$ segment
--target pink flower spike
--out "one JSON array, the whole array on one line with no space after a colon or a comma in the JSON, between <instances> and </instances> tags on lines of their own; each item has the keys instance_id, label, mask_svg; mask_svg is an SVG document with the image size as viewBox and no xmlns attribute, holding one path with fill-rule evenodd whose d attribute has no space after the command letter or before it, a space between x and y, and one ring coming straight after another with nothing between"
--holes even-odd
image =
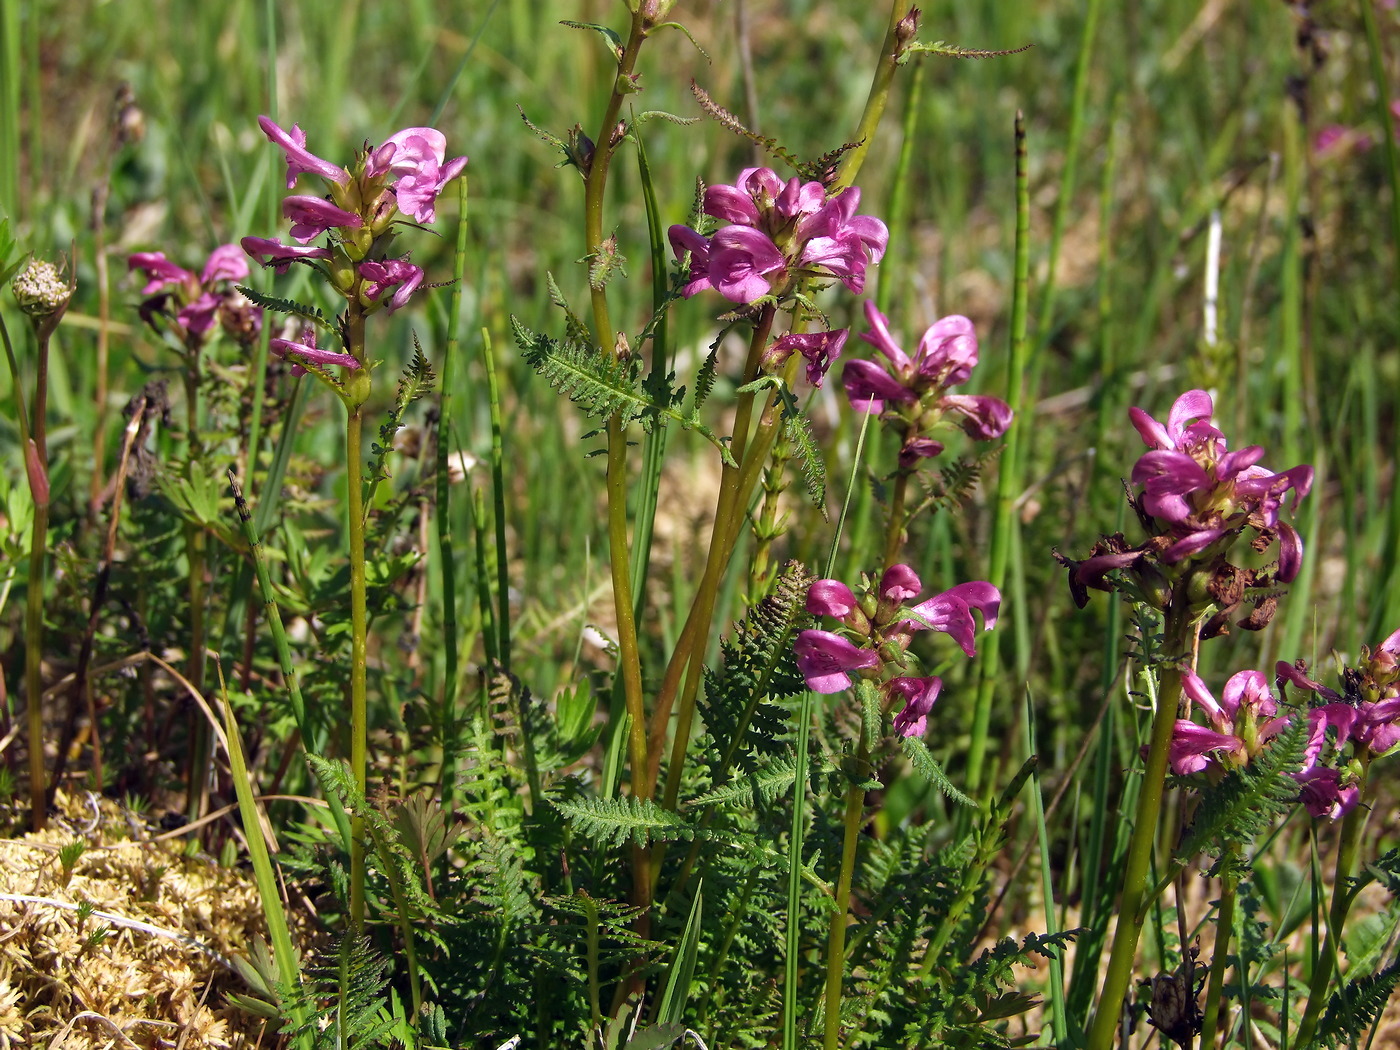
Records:
<instances>
[{"instance_id":1,"label":"pink flower spike","mask_svg":"<svg viewBox=\"0 0 1400 1050\"><path fill-rule=\"evenodd\" d=\"M287 189L294 189L300 173L308 172L319 175L340 185L348 185L350 174L342 168L312 154L305 149L306 135L295 123L289 134L266 116L259 116L258 123L265 135L286 154L287 168Z\"/></svg>"},{"instance_id":2,"label":"pink flower spike","mask_svg":"<svg viewBox=\"0 0 1400 1050\"><path fill-rule=\"evenodd\" d=\"M370 282L365 289L365 295L372 300L378 300L387 289L397 287L396 291L387 304L387 313L391 313L405 305L424 278L424 272L421 268L402 259L388 259L381 261L367 261L360 264L359 271L361 276Z\"/></svg>"},{"instance_id":3,"label":"pink flower spike","mask_svg":"<svg viewBox=\"0 0 1400 1050\"><path fill-rule=\"evenodd\" d=\"M248 236L241 239L240 244L244 252L264 266L273 265L277 273L285 273L293 261L320 259L329 259L333 256L329 249L321 247L300 247L281 244L280 239L268 239Z\"/></svg>"},{"instance_id":4,"label":"pink flower spike","mask_svg":"<svg viewBox=\"0 0 1400 1050\"><path fill-rule=\"evenodd\" d=\"M215 249L211 254L200 276L201 284L207 286L218 280L240 281L246 278L249 273L246 257L240 245L224 244Z\"/></svg>"},{"instance_id":5,"label":"pink flower spike","mask_svg":"<svg viewBox=\"0 0 1400 1050\"><path fill-rule=\"evenodd\" d=\"M842 620L855 609L857 604L854 594L844 583L833 579L818 579L810 585L805 607L807 612L820 616L830 616Z\"/></svg>"},{"instance_id":6,"label":"pink flower spike","mask_svg":"<svg viewBox=\"0 0 1400 1050\"><path fill-rule=\"evenodd\" d=\"M141 270L150 278L140 294L148 296L171 284L198 284L194 274L167 260L163 251L135 253L128 258L128 271Z\"/></svg>"},{"instance_id":7,"label":"pink flower spike","mask_svg":"<svg viewBox=\"0 0 1400 1050\"><path fill-rule=\"evenodd\" d=\"M893 725L895 732L904 737L922 736L927 730L927 718L941 691L943 682L937 675L924 678L896 677L885 684L891 697L898 695L904 697L905 704L902 710L894 716Z\"/></svg>"},{"instance_id":8,"label":"pink flower spike","mask_svg":"<svg viewBox=\"0 0 1400 1050\"><path fill-rule=\"evenodd\" d=\"M852 684L849 671L873 667L879 665L879 655L872 650L858 648L840 635L818 630L806 630L799 634L794 644L798 667L810 690L828 695L850 689Z\"/></svg>"}]
</instances>

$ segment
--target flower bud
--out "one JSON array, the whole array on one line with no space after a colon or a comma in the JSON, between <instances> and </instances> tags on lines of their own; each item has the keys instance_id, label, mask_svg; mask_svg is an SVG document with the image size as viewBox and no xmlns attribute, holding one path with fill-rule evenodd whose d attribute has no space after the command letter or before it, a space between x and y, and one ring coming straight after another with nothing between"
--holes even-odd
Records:
<instances>
[{"instance_id":1,"label":"flower bud","mask_svg":"<svg viewBox=\"0 0 1400 1050\"><path fill-rule=\"evenodd\" d=\"M61 314L68 304L74 289L64 281L57 267L46 261L34 260L14 278L11 285L19 309L37 322Z\"/></svg>"}]
</instances>

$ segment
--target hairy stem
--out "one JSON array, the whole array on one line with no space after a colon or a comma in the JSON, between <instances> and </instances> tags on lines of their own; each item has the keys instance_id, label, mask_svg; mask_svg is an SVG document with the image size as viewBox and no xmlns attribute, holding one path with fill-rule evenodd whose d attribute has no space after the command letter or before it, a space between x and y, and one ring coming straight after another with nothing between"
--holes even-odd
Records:
<instances>
[{"instance_id":1,"label":"hairy stem","mask_svg":"<svg viewBox=\"0 0 1400 1050\"><path fill-rule=\"evenodd\" d=\"M1223 876L1217 916L1214 953L1209 973L1200 1043L1202 1050L1213 1050L1216 1044L1220 1004L1222 998L1225 972L1227 968L1229 944L1233 929L1238 879L1233 870L1227 870Z\"/></svg>"},{"instance_id":2,"label":"hairy stem","mask_svg":"<svg viewBox=\"0 0 1400 1050\"><path fill-rule=\"evenodd\" d=\"M345 437L347 484L346 510L348 523L352 640L350 677L350 767L356 790L364 796L367 780L367 712L366 705L367 653L367 605L365 559L365 533L361 445L363 418L363 398L353 398L346 401L347 415ZM363 817L352 813L350 852L350 917L353 928L362 929L365 913L365 829ZM364 363L364 315L353 303L347 315L347 352Z\"/></svg>"}]
</instances>

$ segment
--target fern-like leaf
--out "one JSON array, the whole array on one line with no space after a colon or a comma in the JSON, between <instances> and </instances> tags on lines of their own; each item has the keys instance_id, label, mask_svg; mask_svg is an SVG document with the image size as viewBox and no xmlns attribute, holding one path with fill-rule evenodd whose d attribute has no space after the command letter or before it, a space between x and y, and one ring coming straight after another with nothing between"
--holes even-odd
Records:
<instances>
[{"instance_id":1,"label":"fern-like leaf","mask_svg":"<svg viewBox=\"0 0 1400 1050\"><path fill-rule=\"evenodd\" d=\"M1400 963L1395 963L1383 970L1351 982L1332 995L1317 1031L1318 1040L1328 1046L1353 1045L1377 1021L1400 981Z\"/></svg>"},{"instance_id":2,"label":"fern-like leaf","mask_svg":"<svg viewBox=\"0 0 1400 1050\"><path fill-rule=\"evenodd\" d=\"M569 799L552 798L551 802L565 817L574 830L602 845L616 848L631 839L636 845L690 838L694 831L682 818L651 800L628 796L609 799L583 796Z\"/></svg>"},{"instance_id":3,"label":"fern-like leaf","mask_svg":"<svg viewBox=\"0 0 1400 1050\"><path fill-rule=\"evenodd\" d=\"M770 595L754 605L736 627L733 637L722 642L720 669L705 669L705 689L701 704L708 732L715 742L712 776L716 786L722 785L735 758L750 771L757 769L749 755L783 755L783 739L787 726L787 711L770 699L796 696L806 687L796 665L791 643L796 629L808 621L805 605L811 577L800 563L790 562L782 570Z\"/></svg>"},{"instance_id":4,"label":"fern-like leaf","mask_svg":"<svg viewBox=\"0 0 1400 1050\"><path fill-rule=\"evenodd\" d=\"M903 741L902 748L913 769L917 773L951 800L965 806L976 806L974 800L956 788L948 778L942 766L934 757L923 740L917 737L906 737Z\"/></svg>"},{"instance_id":5,"label":"fern-like leaf","mask_svg":"<svg viewBox=\"0 0 1400 1050\"><path fill-rule=\"evenodd\" d=\"M319 308L300 303L294 300L268 295L248 286L238 285L237 290L256 305L271 311L299 317L314 324L325 331L333 330L335 324L323 314Z\"/></svg>"},{"instance_id":6,"label":"fern-like leaf","mask_svg":"<svg viewBox=\"0 0 1400 1050\"><path fill-rule=\"evenodd\" d=\"M1177 863L1181 864L1202 853L1217 856L1228 853L1230 846L1248 844L1269 828L1274 821L1285 814L1298 795L1298 784L1289 774L1301 768L1308 735L1307 719L1296 717L1281 733L1243 769L1233 770L1219 783L1204 790L1199 807L1176 853Z\"/></svg>"}]
</instances>

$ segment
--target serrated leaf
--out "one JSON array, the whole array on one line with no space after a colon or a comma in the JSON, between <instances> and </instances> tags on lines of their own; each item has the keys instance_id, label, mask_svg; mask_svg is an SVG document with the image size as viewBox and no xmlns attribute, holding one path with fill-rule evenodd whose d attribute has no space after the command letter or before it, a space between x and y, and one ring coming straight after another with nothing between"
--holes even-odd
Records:
<instances>
[{"instance_id":1,"label":"serrated leaf","mask_svg":"<svg viewBox=\"0 0 1400 1050\"><path fill-rule=\"evenodd\" d=\"M950 799L962 805L975 807L975 801L952 784L941 765L934 757L923 740L917 737L905 737L902 742L902 750L909 760L914 771Z\"/></svg>"},{"instance_id":2,"label":"serrated leaf","mask_svg":"<svg viewBox=\"0 0 1400 1050\"><path fill-rule=\"evenodd\" d=\"M254 304L271 311L296 316L308 321L327 331L333 330L335 324L323 314L318 308L292 300L268 295L246 285L238 285L237 289Z\"/></svg>"}]
</instances>

